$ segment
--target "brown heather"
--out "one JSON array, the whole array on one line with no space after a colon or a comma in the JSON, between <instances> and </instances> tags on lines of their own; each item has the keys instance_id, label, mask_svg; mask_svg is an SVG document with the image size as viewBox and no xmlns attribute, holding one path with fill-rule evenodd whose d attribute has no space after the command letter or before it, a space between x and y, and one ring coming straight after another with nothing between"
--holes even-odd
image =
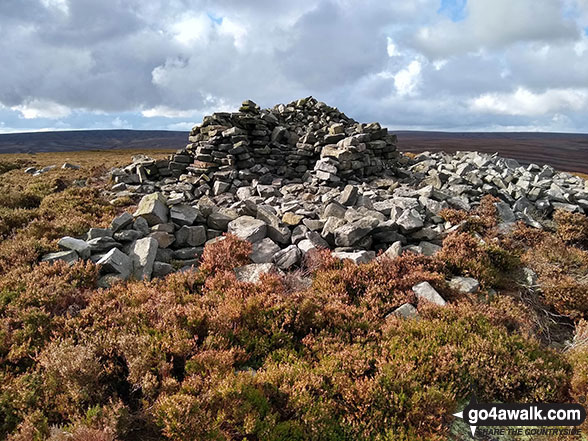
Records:
<instances>
[{"instance_id":1,"label":"brown heather","mask_svg":"<svg viewBox=\"0 0 588 441\"><path fill-rule=\"evenodd\" d=\"M56 170L36 178L23 176L22 169L6 169L0 195L3 234L0 244L0 437L13 441L218 440L448 440L455 419L450 415L463 407L474 385L481 400L544 402L570 401L588 395L588 350L586 324L588 258L574 217L559 218L557 234L541 233L520 225L508 236L496 237L496 214L490 197L472 212L446 211L445 218L463 226L445 240L441 253L433 258L408 254L395 259L380 259L359 266L337 260L324 250L308 255L302 270L289 276L265 275L255 284L237 281L232 269L246 263L252 246L231 235L205 249L200 268L149 282L124 282L107 289L96 288L98 269L90 263L38 265L39 255L55 248L56 237L80 234L89 226L106 225L117 211L100 197L99 189L107 183L88 164L102 162L107 166L128 161L129 153L84 154L66 157L87 166L78 171ZM539 313L551 317L564 315L566 330L575 324L574 344L565 351L540 339ZM529 288L539 300L531 305L518 290L514 277L522 264L533 268L539 276L540 288ZM417 300L410 287L427 280L450 302L442 308ZM445 281L453 275L478 277L484 287L480 294L465 295L453 292ZM389 313L406 301L418 305L419 320L399 319ZM42 165L40 157L28 158L17 166ZM86 187L75 184L78 179L86 179Z\"/></svg>"}]
</instances>

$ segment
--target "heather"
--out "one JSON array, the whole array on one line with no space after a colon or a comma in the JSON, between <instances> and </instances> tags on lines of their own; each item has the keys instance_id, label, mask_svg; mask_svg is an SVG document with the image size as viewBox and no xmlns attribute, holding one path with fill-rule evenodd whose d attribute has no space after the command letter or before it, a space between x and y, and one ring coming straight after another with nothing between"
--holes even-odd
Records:
<instances>
[{"instance_id":1,"label":"heather","mask_svg":"<svg viewBox=\"0 0 588 441\"><path fill-rule=\"evenodd\" d=\"M508 231L500 231L493 198L486 198L473 211L453 210L442 213L457 228L445 238L442 249L433 257L407 252L398 257L382 256L362 265L336 259L328 249L308 253L298 270L284 274L263 274L256 283L237 280L234 269L250 262L251 244L232 235L205 247L198 267L148 281L130 280L98 288L100 270L92 261L40 263L39 256L57 249L55 240L64 235L79 235L92 226L106 226L121 210L105 200L100 190L109 184L98 170L54 171L32 180L17 169L6 172L7 182L22 186L23 194L3 187L3 210L19 220L5 230L0 247L0 435L11 440L450 440L455 419L451 415L467 403L472 386L483 401L572 402L587 394L586 329L588 259L580 227L569 226L578 219L556 214L553 231L541 232L521 224ZM440 307L417 297L411 288L425 280L449 302ZM448 282L454 276L471 276L482 282L480 291L470 294L456 291ZM399 318L393 311L407 302L417 306L418 319ZM530 285L521 276L522 268L533 268L538 280Z\"/></svg>"}]
</instances>

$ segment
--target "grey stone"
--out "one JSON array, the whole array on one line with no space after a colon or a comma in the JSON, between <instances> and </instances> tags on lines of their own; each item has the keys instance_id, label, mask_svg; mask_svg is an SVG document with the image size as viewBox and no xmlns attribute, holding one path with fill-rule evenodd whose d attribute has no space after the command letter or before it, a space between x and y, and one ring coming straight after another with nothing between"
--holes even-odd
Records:
<instances>
[{"instance_id":1,"label":"grey stone","mask_svg":"<svg viewBox=\"0 0 588 441\"><path fill-rule=\"evenodd\" d=\"M194 247L202 245L206 242L207 238L207 233L205 227L200 225L196 226L188 226L184 225L176 232L175 236L178 246L181 247L187 246Z\"/></svg>"},{"instance_id":2,"label":"grey stone","mask_svg":"<svg viewBox=\"0 0 588 441\"><path fill-rule=\"evenodd\" d=\"M174 249L173 255L174 259L185 260L192 259L196 259L203 255L202 254L204 249L203 247L187 247L175 250Z\"/></svg>"},{"instance_id":3,"label":"grey stone","mask_svg":"<svg viewBox=\"0 0 588 441\"><path fill-rule=\"evenodd\" d=\"M426 256L432 256L434 255L442 249L442 247L438 245L425 241L421 241L418 245L421 249L423 254Z\"/></svg>"},{"instance_id":4,"label":"grey stone","mask_svg":"<svg viewBox=\"0 0 588 441\"><path fill-rule=\"evenodd\" d=\"M343 260L349 260L356 264L367 263L374 259L376 256L374 251L369 251L361 250L363 251L345 252L340 251L338 252L333 252L332 255L334 257Z\"/></svg>"},{"instance_id":5,"label":"grey stone","mask_svg":"<svg viewBox=\"0 0 588 441\"><path fill-rule=\"evenodd\" d=\"M291 232L289 228L282 226L275 227L271 225L267 225L267 236L277 243L284 245L289 244L291 236Z\"/></svg>"},{"instance_id":6,"label":"grey stone","mask_svg":"<svg viewBox=\"0 0 588 441\"><path fill-rule=\"evenodd\" d=\"M111 229L97 228L90 228L86 235L86 240L97 239L95 238L104 237L112 237L113 233Z\"/></svg>"},{"instance_id":7,"label":"grey stone","mask_svg":"<svg viewBox=\"0 0 588 441\"><path fill-rule=\"evenodd\" d=\"M141 200L134 214L134 218L142 217L146 220L149 226L151 226L160 223L166 223L168 220L168 209L165 198L161 193L152 193L144 196Z\"/></svg>"},{"instance_id":8,"label":"grey stone","mask_svg":"<svg viewBox=\"0 0 588 441\"><path fill-rule=\"evenodd\" d=\"M67 262L71 266L80 259L76 251L72 250L67 251L63 251L51 253L47 254L42 257L41 262L48 262L53 263L57 261L62 261Z\"/></svg>"},{"instance_id":9,"label":"grey stone","mask_svg":"<svg viewBox=\"0 0 588 441\"><path fill-rule=\"evenodd\" d=\"M370 222L370 218L363 221L359 221L341 226L334 231L335 241L335 245L346 247L355 245L364 237L368 235L374 229L374 223Z\"/></svg>"},{"instance_id":10,"label":"grey stone","mask_svg":"<svg viewBox=\"0 0 588 441\"><path fill-rule=\"evenodd\" d=\"M150 229L149 225L146 220L142 217L138 217L140 218L136 218L133 224L133 229L142 233L143 237L149 234L151 230Z\"/></svg>"},{"instance_id":11,"label":"grey stone","mask_svg":"<svg viewBox=\"0 0 588 441\"><path fill-rule=\"evenodd\" d=\"M176 224L182 226L189 226L193 225L200 218L203 222L204 218L200 215L200 211L196 208L188 205L176 205L170 208L170 220Z\"/></svg>"},{"instance_id":12,"label":"grey stone","mask_svg":"<svg viewBox=\"0 0 588 441\"><path fill-rule=\"evenodd\" d=\"M78 170L82 167L80 165L70 164L72 163L65 162L62 166L61 168L64 169Z\"/></svg>"},{"instance_id":13,"label":"grey stone","mask_svg":"<svg viewBox=\"0 0 588 441\"><path fill-rule=\"evenodd\" d=\"M175 241L176 240L174 235L173 234L161 231L157 231L150 233L148 236L154 238L158 243L159 248L167 248L172 245Z\"/></svg>"},{"instance_id":14,"label":"grey stone","mask_svg":"<svg viewBox=\"0 0 588 441\"><path fill-rule=\"evenodd\" d=\"M173 266L170 264L165 262L155 261L153 265L152 277L156 277L161 278L173 272L174 270Z\"/></svg>"},{"instance_id":15,"label":"grey stone","mask_svg":"<svg viewBox=\"0 0 588 441\"><path fill-rule=\"evenodd\" d=\"M242 239L251 242L257 242L263 239L267 233L267 224L263 221L259 219L256 219L250 216L242 216L228 223L228 232L233 234Z\"/></svg>"},{"instance_id":16,"label":"grey stone","mask_svg":"<svg viewBox=\"0 0 588 441\"><path fill-rule=\"evenodd\" d=\"M136 240L145 236L142 232L137 231L137 230L130 229L128 230L123 230L118 232L114 234L114 239L119 242L131 242Z\"/></svg>"},{"instance_id":17,"label":"grey stone","mask_svg":"<svg viewBox=\"0 0 588 441\"><path fill-rule=\"evenodd\" d=\"M402 242L400 241L396 241L391 245L387 248L385 252L381 254L380 258L387 258L394 259L398 257L402 254Z\"/></svg>"},{"instance_id":18,"label":"grey stone","mask_svg":"<svg viewBox=\"0 0 588 441\"><path fill-rule=\"evenodd\" d=\"M402 232L409 233L421 228L424 226L423 218L422 217L417 210L413 209L405 210L402 214L396 221L396 223L400 228Z\"/></svg>"},{"instance_id":19,"label":"grey stone","mask_svg":"<svg viewBox=\"0 0 588 441\"><path fill-rule=\"evenodd\" d=\"M121 247L121 244L116 241L111 237L107 236L99 237L87 241L88 246L89 245L91 253L97 253L104 252L116 247Z\"/></svg>"},{"instance_id":20,"label":"grey stone","mask_svg":"<svg viewBox=\"0 0 588 441\"><path fill-rule=\"evenodd\" d=\"M110 228L114 234L115 233L124 228L132 224L134 220L134 217L130 214L126 212L125 212L118 216L111 222L110 227Z\"/></svg>"},{"instance_id":21,"label":"grey stone","mask_svg":"<svg viewBox=\"0 0 588 441\"><path fill-rule=\"evenodd\" d=\"M336 202L331 202L325 209L322 215L322 218L328 219L329 217L333 217L341 219L345 219L345 214L347 209L342 205Z\"/></svg>"},{"instance_id":22,"label":"grey stone","mask_svg":"<svg viewBox=\"0 0 588 441\"><path fill-rule=\"evenodd\" d=\"M116 248L113 248L96 263L101 266L104 271L110 273L117 273L121 278L126 280L130 276L133 269L133 263L131 258Z\"/></svg>"},{"instance_id":23,"label":"grey stone","mask_svg":"<svg viewBox=\"0 0 588 441\"><path fill-rule=\"evenodd\" d=\"M238 280L243 282L256 283L259 281L261 275L264 274L273 273L278 271L277 267L271 263L262 263L258 264L254 263L237 268L234 271Z\"/></svg>"},{"instance_id":24,"label":"grey stone","mask_svg":"<svg viewBox=\"0 0 588 441\"><path fill-rule=\"evenodd\" d=\"M473 293L479 290L480 283L476 279L469 277L460 277L456 276L451 279L449 283L450 287L455 290L462 293Z\"/></svg>"},{"instance_id":25,"label":"grey stone","mask_svg":"<svg viewBox=\"0 0 588 441\"><path fill-rule=\"evenodd\" d=\"M352 206L356 203L358 195L358 187L351 185L347 185L342 192L339 198L340 203L345 206Z\"/></svg>"},{"instance_id":26,"label":"grey stone","mask_svg":"<svg viewBox=\"0 0 588 441\"><path fill-rule=\"evenodd\" d=\"M299 248L295 245L290 245L290 246L280 251L274 255L274 262L280 269L285 270L289 269L296 265L300 262L301 256L301 252Z\"/></svg>"},{"instance_id":27,"label":"grey stone","mask_svg":"<svg viewBox=\"0 0 588 441\"><path fill-rule=\"evenodd\" d=\"M280 247L273 241L269 238L265 238L257 242L253 243L251 256L251 260L255 263L259 264L264 263L271 263L275 254L276 254L280 251Z\"/></svg>"},{"instance_id":28,"label":"grey stone","mask_svg":"<svg viewBox=\"0 0 588 441\"><path fill-rule=\"evenodd\" d=\"M90 257L91 251L90 247L87 242L82 240L73 238L74 237L65 236L59 240L58 245L62 250L72 250L76 251L79 256L83 259L87 259Z\"/></svg>"},{"instance_id":29,"label":"grey stone","mask_svg":"<svg viewBox=\"0 0 588 441\"><path fill-rule=\"evenodd\" d=\"M221 209L212 213L208 216L207 223L208 227L219 230L223 231L227 231L228 226L230 222L238 218L239 216L234 210L226 209Z\"/></svg>"},{"instance_id":30,"label":"grey stone","mask_svg":"<svg viewBox=\"0 0 588 441\"><path fill-rule=\"evenodd\" d=\"M440 306L446 305L446 302L441 296L429 283L425 281L418 284L412 287L413 292L416 294L419 299L424 299Z\"/></svg>"},{"instance_id":31,"label":"grey stone","mask_svg":"<svg viewBox=\"0 0 588 441\"><path fill-rule=\"evenodd\" d=\"M158 243L154 238L146 237L136 241L131 248L129 255L133 263L133 276L138 280L150 280L158 247Z\"/></svg>"},{"instance_id":32,"label":"grey stone","mask_svg":"<svg viewBox=\"0 0 588 441\"><path fill-rule=\"evenodd\" d=\"M405 303L399 307L394 310L391 314L391 315L402 318L407 319L413 319L418 317L418 312L416 308L411 304L409 303Z\"/></svg>"}]
</instances>

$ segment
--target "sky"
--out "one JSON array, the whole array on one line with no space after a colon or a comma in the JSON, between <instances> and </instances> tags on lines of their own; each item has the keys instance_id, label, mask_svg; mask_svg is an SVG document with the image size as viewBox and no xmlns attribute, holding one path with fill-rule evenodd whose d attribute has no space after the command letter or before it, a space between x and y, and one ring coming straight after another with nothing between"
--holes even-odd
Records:
<instances>
[{"instance_id":1,"label":"sky","mask_svg":"<svg viewBox=\"0 0 588 441\"><path fill-rule=\"evenodd\" d=\"M86 129L152 129L187 130L214 111L236 111L243 100L252 99L264 108L312 95L361 122L379 121L392 130L502 131L588 132L588 0L121 0L0 0L0 133L28 131Z\"/></svg>"}]
</instances>

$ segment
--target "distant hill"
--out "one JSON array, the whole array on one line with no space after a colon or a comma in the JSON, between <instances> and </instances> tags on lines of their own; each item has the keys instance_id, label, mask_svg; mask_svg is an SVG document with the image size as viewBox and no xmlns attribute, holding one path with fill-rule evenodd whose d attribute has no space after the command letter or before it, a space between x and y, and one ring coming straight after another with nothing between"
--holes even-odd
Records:
<instances>
[{"instance_id":1,"label":"distant hill","mask_svg":"<svg viewBox=\"0 0 588 441\"><path fill-rule=\"evenodd\" d=\"M466 151L497 152L502 156L515 158L524 163L550 164L559 169L584 173L588 173L588 134L541 133L521 132L440 132L418 131L394 131L399 137L399 150L406 152L441 151L454 152L458 150ZM179 149L187 144L188 132L136 130L86 130L78 131L43 132L6 134L0 134L0 153L25 153L94 150L125 149Z\"/></svg>"},{"instance_id":2,"label":"distant hill","mask_svg":"<svg viewBox=\"0 0 588 441\"><path fill-rule=\"evenodd\" d=\"M165 148L176 149L184 147L187 143L188 132L139 130L84 130L82 131L68 131L46 132L0 134L0 153L30 153L91 150L127 149L142 149Z\"/></svg>"},{"instance_id":3,"label":"distant hill","mask_svg":"<svg viewBox=\"0 0 588 441\"><path fill-rule=\"evenodd\" d=\"M584 173L588 173L588 134L546 133L522 132L460 132L394 131L398 136L398 149L405 152L442 151L452 152L459 151L477 151L489 153L498 152L501 156L514 158L523 163L549 164L558 169Z\"/></svg>"}]
</instances>

